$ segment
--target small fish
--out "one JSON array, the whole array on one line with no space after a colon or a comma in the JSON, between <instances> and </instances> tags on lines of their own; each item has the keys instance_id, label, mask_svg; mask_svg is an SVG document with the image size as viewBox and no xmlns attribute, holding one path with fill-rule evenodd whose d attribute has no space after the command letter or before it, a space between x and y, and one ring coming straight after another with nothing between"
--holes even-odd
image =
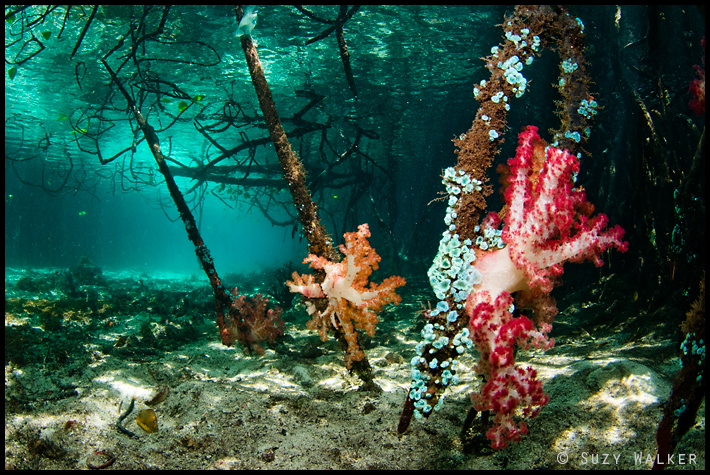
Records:
<instances>
[{"instance_id":1,"label":"small fish","mask_svg":"<svg viewBox=\"0 0 710 475\"><path fill-rule=\"evenodd\" d=\"M245 8L243 16L239 24L236 35L237 37L241 37L245 34L250 36L252 31L256 26L258 13L255 9L255 5L250 5Z\"/></svg>"},{"instance_id":2,"label":"small fish","mask_svg":"<svg viewBox=\"0 0 710 475\"><path fill-rule=\"evenodd\" d=\"M152 433L158 432L158 424L157 417L153 409L145 409L140 411L136 420L137 425L147 432Z\"/></svg>"}]
</instances>

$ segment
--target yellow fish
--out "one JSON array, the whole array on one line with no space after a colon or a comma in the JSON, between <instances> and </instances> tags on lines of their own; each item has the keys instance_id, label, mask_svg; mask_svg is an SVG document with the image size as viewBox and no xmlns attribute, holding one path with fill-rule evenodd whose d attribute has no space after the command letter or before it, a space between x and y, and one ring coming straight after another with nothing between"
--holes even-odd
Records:
<instances>
[{"instance_id":1,"label":"yellow fish","mask_svg":"<svg viewBox=\"0 0 710 475\"><path fill-rule=\"evenodd\" d=\"M140 411L136 420L137 425L147 432L150 433L154 433L158 431L158 424L157 417L153 409L145 409Z\"/></svg>"}]
</instances>

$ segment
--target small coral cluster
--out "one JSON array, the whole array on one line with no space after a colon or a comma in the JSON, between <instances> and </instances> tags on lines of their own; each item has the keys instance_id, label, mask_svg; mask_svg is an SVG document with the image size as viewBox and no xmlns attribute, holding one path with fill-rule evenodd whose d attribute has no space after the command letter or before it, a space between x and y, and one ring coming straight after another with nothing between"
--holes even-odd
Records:
<instances>
[{"instance_id":1,"label":"small coral cluster","mask_svg":"<svg viewBox=\"0 0 710 475\"><path fill-rule=\"evenodd\" d=\"M244 295L239 295L236 286L232 292L232 303L229 309L226 327L222 339L225 344L231 345L235 340L239 340L245 348L252 350L261 355L265 353L262 342L273 344L278 337L283 335L285 324L280 318L282 308L267 309L268 299L259 294L254 295L249 301Z\"/></svg>"},{"instance_id":2,"label":"small coral cluster","mask_svg":"<svg viewBox=\"0 0 710 475\"><path fill-rule=\"evenodd\" d=\"M702 115L705 111L705 72L704 68L698 65L694 65L698 77L691 82L689 90L692 96L689 106L697 115ZM703 50L705 50L705 37L703 37L701 41ZM705 66L705 58L703 54L702 62Z\"/></svg>"},{"instance_id":3,"label":"small coral cluster","mask_svg":"<svg viewBox=\"0 0 710 475\"><path fill-rule=\"evenodd\" d=\"M304 295L308 312L313 318L307 323L308 328L318 330L322 340L326 341L328 329L338 329L342 331L348 344L348 349L345 361L348 368L355 361L363 360L364 354L357 342L356 328L366 331L370 336L374 336L375 327L378 321L377 313L388 303L398 304L401 299L394 289L405 284L405 280L398 276L387 277L381 284L367 283L372 271L377 269L381 258L369 244L370 231L367 224L361 224L358 231L344 234L345 244L339 247L345 258L340 262L334 262L311 254L303 261L313 268L322 270L325 274L324 282L318 283L313 275L300 275L294 272L292 281L286 282L292 292Z\"/></svg>"}]
</instances>

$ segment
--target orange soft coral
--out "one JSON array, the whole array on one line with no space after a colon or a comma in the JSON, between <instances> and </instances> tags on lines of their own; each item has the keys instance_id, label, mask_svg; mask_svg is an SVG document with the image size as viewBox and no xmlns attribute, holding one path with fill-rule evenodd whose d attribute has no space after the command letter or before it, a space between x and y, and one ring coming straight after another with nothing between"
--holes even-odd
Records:
<instances>
[{"instance_id":1,"label":"orange soft coral","mask_svg":"<svg viewBox=\"0 0 710 475\"><path fill-rule=\"evenodd\" d=\"M394 289L405 284L405 280L398 276L389 277L380 284L368 283L368 279L373 270L377 269L381 258L369 244L367 239L370 235L368 224L361 224L356 232L344 234L346 244L339 247L345 256L342 262L337 263L311 254L303 261L315 269L322 269L326 274L324 281L318 285L312 275L300 275L293 273L294 281L287 281L290 290L304 295L307 299L306 304L308 313L314 317L306 324L309 329L318 329L321 338L324 342L329 328L341 328L348 344L348 354L345 361L348 368L353 361L361 361L364 355L357 342L356 328L366 331L372 337L378 320L377 313L388 303L399 304L401 299ZM311 299L328 298L328 307L320 312Z\"/></svg>"}]
</instances>

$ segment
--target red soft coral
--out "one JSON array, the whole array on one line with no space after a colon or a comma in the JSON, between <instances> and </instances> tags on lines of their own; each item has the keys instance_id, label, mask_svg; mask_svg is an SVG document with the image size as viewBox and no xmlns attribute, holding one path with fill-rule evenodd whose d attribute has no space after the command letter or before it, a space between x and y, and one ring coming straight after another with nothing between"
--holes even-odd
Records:
<instances>
[{"instance_id":1,"label":"red soft coral","mask_svg":"<svg viewBox=\"0 0 710 475\"><path fill-rule=\"evenodd\" d=\"M381 284L367 283L372 271L378 268L380 257L370 245L367 239L370 235L368 224L361 224L356 232L344 234L346 244L339 247L344 256L343 262L333 262L321 257L311 254L303 261L315 269L322 269L326 274L324 281L318 285L313 276L293 274L294 281L288 281L287 284L292 292L301 293L307 298L306 303L308 313L314 317L306 326L311 329L317 329L323 341L327 338L327 333L330 328L341 328L348 344L348 354L345 361L348 367L355 361L363 360L364 354L358 345L355 328L365 330L370 336L374 336L375 327L378 321L377 314L388 303L398 304L401 299L394 289L405 284L405 280L397 276L388 277ZM327 298L327 308L319 312L313 299Z\"/></svg>"},{"instance_id":2,"label":"red soft coral","mask_svg":"<svg viewBox=\"0 0 710 475\"><path fill-rule=\"evenodd\" d=\"M700 65L694 65L698 78L691 81L689 91L693 97L688 106L698 115L702 115L705 111L705 71ZM705 50L705 37L703 37L701 41L703 50ZM705 64L705 56L703 55L702 59L703 67Z\"/></svg>"},{"instance_id":3,"label":"red soft coral","mask_svg":"<svg viewBox=\"0 0 710 475\"><path fill-rule=\"evenodd\" d=\"M554 346L554 340L548 340L546 334L550 328L548 324L539 332L526 316L514 317L510 311L513 300L508 292L501 293L493 301L489 292L481 291L470 295L466 308L472 316L471 323L471 338L480 354L480 358L476 366L477 373L484 375L486 383L481 390L471 395L473 406L477 411L492 411L494 415L492 427L487 431L487 437L492 440L492 448L499 449L505 447L510 440L517 440L528 431L524 422L516 423L513 417L518 407L522 410L524 416L533 417L548 400L542 389L542 383L536 379L536 371L530 367L524 368L515 366L514 356L516 347L523 348L535 347L545 349Z\"/></svg>"},{"instance_id":4,"label":"red soft coral","mask_svg":"<svg viewBox=\"0 0 710 475\"><path fill-rule=\"evenodd\" d=\"M587 200L583 189L574 187L574 177L579 169L579 160L570 153L545 144L539 136L536 127L530 125L520 135L516 157L508 162L511 172L510 185L506 193L506 202L508 206L502 238L508 245L507 249L515 266L523 271L530 287L539 287L544 292L550 292L553 284L551 278L562 273L562 264L567 261L580 262L590 259L599 267L602 263L599 255L611 246L625 252L626 243L622 242L623 230L618 226L605 230L608 219L603 213L590 218L593 207ZM543 159L542 168L534 165Z\"/></svg>"},{"instance_id":5,"label":"red soft coral","mask_svg":"<svg viewBox=\"0 0 710 475\"><path fill-rule=\"evenodd\" d=\"M567 261L576 262L591 260L597 265L601 265L601 253L612 246L624 252L627 246L622 240L624 230L617 226L604 230L609 219L604 215L590 216L593 209L583 190L574 187L574 176L579 169L578 159L569 153L548 145L538 136L536 127L530 125L520 135L516 157L508 161L510 169L509 186L505 193L507 208L502 238L506 244L505 248L482 254L476 261L475 266L483 275L483 282L475 289L490 291L494 297L504 291L511 293L522 290L531 291L540 296L548 294L553 288L554 278L563 273L562 264Z\"/></svg>"},{"instance_id":6,"label":"red soft coral","mask_svg":"<svg viewBox=\"0 0 710 475\"><path fill-rule=\"evenodd\" d=\"M516 409L521 409L524 416L534 416L548 400L532 368L523 369L515 366L514 348L549 348L555 343L545 335L550 331L552 319L557 311L553 300L549 295L557 276L563 273L562 263L589 260L601 266L601 253L612 246L624 252L628 244L622 241L623 231L618 225L606 231L607 217L603 215L592 216L593 206L586 201L585 193L574 185L574 176L579 169L578 159L568 152L547 145L538 135L536 127L529 126L520 135L516 157L509 161L508 186L505 193L507 208L502 236L507 247L479 254L473 266L482 274L482 281L467 298L466 310L470 318L471 337L481 356L475 370L484 377L486 383L480 392L472 395L474 406L479 411L491 410L495 414L492 427L487 433L495 448L505 447L507 440L516 440L528 430L523 423L516 424L512 417ZM511 294L516 292L517 306L535 309L534 323L524 316L513 318L511 311L513 300ZM487 223L495 223L495 218L488 216Z\"/></svg>"}]
</instances>

